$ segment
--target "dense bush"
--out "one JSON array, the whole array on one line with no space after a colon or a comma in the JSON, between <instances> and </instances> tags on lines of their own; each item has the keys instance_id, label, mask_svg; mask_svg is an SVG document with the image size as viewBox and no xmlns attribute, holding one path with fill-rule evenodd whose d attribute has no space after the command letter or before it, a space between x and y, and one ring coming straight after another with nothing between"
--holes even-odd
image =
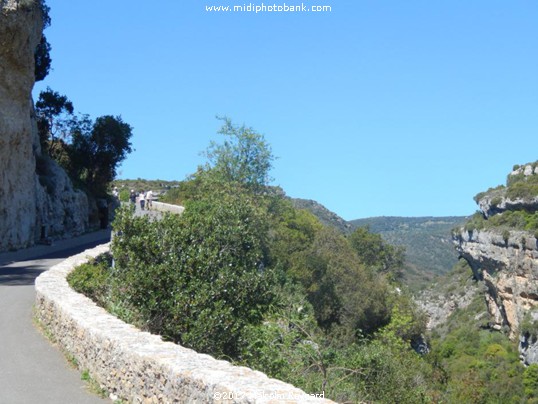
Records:
<instances>
[{"instance_id":1,"label":"dense bush","mask_svg":"<svg viewBox=\"0 0 538 404\"><path fill-rule=\"evenodd\" d=\"M235 188L234 192L223 192L188 203L186 211L182 216L167 215L160 222L152 222L148 219L133 217L127 208L118 214L114 229L120 234L114 238L112 248L116 263L113 279L115 291L124 295L133 309L142 313L150 330L161 333L170 339L203 352L207 352L220 356L236 356L238 341L242 330L246 325L259 323L273 299L270 288L272 273L266 266L266 227L252 201Z\"/></svg>"},{"instance_id":2,"label":"dense bush","mask_svg":"<svg viewBox=\"0 0 538 404\"><path fill-rule=\"evenodd\" d=\"M109 279L111 263L109 256L103 256L98 259L89 262L78 267L67 276L67 281L74 290L87 296L102 305L104 305L108 297L109 287Z\"/></svg>"}]
</instances>

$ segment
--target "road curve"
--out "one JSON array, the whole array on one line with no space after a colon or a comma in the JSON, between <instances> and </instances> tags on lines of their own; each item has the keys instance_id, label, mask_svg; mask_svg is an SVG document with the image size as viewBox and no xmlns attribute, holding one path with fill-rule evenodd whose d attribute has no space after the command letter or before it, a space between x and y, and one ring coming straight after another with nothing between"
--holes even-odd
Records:
<instances>
[{"instance_id":1,"label":"road curve","mask_svg":"<svg viewBox=\"0 0 538 404\"><path fill-rule=\"evenodd\" d=\"M34 281L39 274L68 257L109 240L111 232L104 230L72 239L57 242L54 246L39 246L20 251L0 254L0 403L19 404L51 404L74 403L80 404L105 403L111 401L102 399L87 390L87 384L81 380L80 372L69 365L63 354L44 337L36 328L33 321L33 307L35 298Z\"/></svg>"}]
</instances>

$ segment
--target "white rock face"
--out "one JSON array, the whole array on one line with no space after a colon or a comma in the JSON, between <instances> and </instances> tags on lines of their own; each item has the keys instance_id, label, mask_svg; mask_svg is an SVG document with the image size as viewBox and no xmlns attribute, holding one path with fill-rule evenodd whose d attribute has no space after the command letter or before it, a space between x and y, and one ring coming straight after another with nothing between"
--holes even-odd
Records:
<instances>
[{"instance_id":1,"label":"white rock face","mask_svg":"<svg viewBox=\"0 0 538 404\"><path fill-rule=\"evenodd\" d=\"M0 250L25 246L32 244L36 220L35 200L36 201L34 144L31 118L32 102L30 94L34 83L34 50L41 37L41 20L39 10L35 9L31 12L20 10L13 0L1 3L0 16Z\"/></svg>"},{"instance_id":2,"label":"white rock face","mask_svg":"<svg viewBox=\"0 0 538 404\"><path fill-rule=\"evenodd\" d=\"M43 236L42 226L46 226L45 232L47 236L62 236L85 231L88 225L88 202L84 194L74 190L65 173L53 162L41 158L42 168L46 174L36 175L36 159L41 155L31 96L31 91L34 84L34 51L41 38L42 24L41 10L36 1L2 0L0 4L0 251L25 247L33 244Z\"/></svg>"}]
</instances>

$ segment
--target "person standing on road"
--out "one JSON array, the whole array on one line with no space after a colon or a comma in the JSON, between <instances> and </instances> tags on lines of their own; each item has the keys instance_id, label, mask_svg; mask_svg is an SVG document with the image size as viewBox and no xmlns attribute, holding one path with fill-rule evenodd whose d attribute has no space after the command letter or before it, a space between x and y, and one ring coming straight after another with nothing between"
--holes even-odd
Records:
<instances>
[{"instance_id":1,"label":"person standing on road","mask_svg":"<svg viewBox=\"0 0 538 404\"><path fill-rule=\"evenodd\" d=\"M129 197L132 209L134 210L136 206L136 194L134 190L132 190L130 191L130 195Z\"/></svg>"},{"instance_id":2,"label":"person standing on road","mask_svg":"<svg viewBox=\"0 0 538 404\"><path fill-rule=\"evenodd\" d=\"M153 193L150 189L146 194L145 198L146 200L146 206L147 210L150 210L152 207Z\"/></svg>"},{"instance_id":3,"label":"person standing on road","mask_svg":"<svg viewBox=\"0 0 538 404\"><path fill-rule=\"evenodd\" d=\"M139 199L141 210L143 211L145 207L145 195L144 190L142 190L139 195Z\"/></svg>"}]
</instances>

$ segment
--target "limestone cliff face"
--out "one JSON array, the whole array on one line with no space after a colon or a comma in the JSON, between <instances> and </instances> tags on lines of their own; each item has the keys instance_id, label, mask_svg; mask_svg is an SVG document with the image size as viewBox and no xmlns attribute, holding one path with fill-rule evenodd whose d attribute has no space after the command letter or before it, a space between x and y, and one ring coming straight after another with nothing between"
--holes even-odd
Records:
<instances>
[{"instance_id":1,"label":"limestone cliff face","mask_svg":"<svg viewBox=\"0 0 538 404\"><path fill-rule=\"evenodd\" d=\"M80 192L75 192L64 172L52 162L41 156L36 124L33 115L33 102L30 95L34 84L34 51L41 38L42 26L41 8L37 1L27 0L0 0L0 251L32 245L44 235L51 236L69 233L78 233L86 230L88 223L88 203L86 197ZM41 169L40 176L36 175L36 159L41 159Z\"/></svg>"},{"instance_id":2,"label":"limestone cliff face","mask_svg":"<svg viewBox=\"0 0 538 404\"><path fill-rule=\"evenodd\" d=\"M532 308L538 305L538 251L536 238L527 232L519 231L511 231L509 237L505 240L506 235L491 230L487 231L463 231L455 237L457 249L462 257L468 261L472 268L476 278L484 283L487 287L485 298L491 318L491 324L496 329L500 329L504 326L509 327L510 336L515 337L518 333L520 324L525 314Z\"/></svg>"},{"instance_id":3,"label":"limestone cliff face","mask_svg":"<svg viewBox=\"0 0 538 404\"><path fill-rule=\"evenodd\" d=\"M520 335L524 318L538 324L534 317L538 309L538 231L525 231L508 227L507 222L498 219L519 213L521 218L534 216L538 210L538 197L535 186L538 182L537 162L514 171L509 175L507 187L499 187L477 196L477 202L482 212L485 225L480 229L462 229L453 236L458 253L471 265L475 278L486 286L484 295L490 317L490 326L498 330L505 329L512 339L520 338L520 350L524 361L528 363L538 363L538 345L534 342L529 341L529 335ZM526 191L516 198L509 196L516 194L513 189ZM493 226L492 223L501 223Z\"/></svg>"}]
</instances>

